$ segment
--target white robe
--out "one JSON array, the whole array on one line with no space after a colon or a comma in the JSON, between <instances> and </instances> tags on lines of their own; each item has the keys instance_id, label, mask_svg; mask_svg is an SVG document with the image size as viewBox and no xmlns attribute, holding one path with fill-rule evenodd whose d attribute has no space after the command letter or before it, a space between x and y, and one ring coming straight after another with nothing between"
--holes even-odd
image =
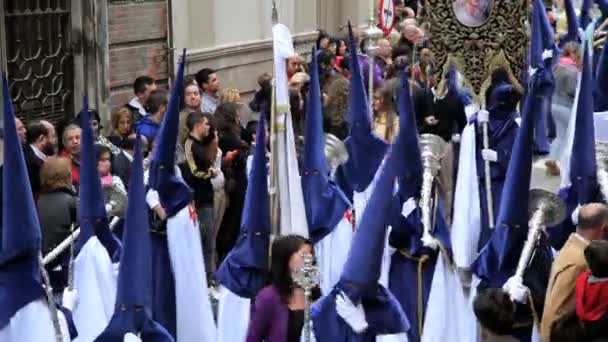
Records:
<instances>
[{"instance_id":1,"label":"white robe","mask_svg":"<svg viewBox=\"0 0 608 342\"><path fill-rule=\"evenodd\" d=\"M289 105L288 81L286 70L286 59L295 54L291 34L288 28L281 24L277 24L272 27L274 57L276 100L278 110L276 114L277 129L276 136L270 138L276 140L277 151L275 155L278 174L278 185L277 190L279 198L280 220L280 231L281 235L295 234L308 237L308 228L298 167L292 120L289 110L285 110Z\"/></svg>"},{"instance_id":2,"label":"white robe","mask_svg":"<svg viewBox=\"0 0 608 342\"><path fill-rule=\"evenodd\" d=\"M0 341L5 342L55 342L55 330L52 322L51 313L45 299L38 299L28 304L14 314L7 326L0 330ZM70 337L67 322L63 314L58 310L58 314L63 340L63 342L70 342Z\"/></svg>"},{"instance_id":3,"label":"white robe","mask_svg":"<svg viewBox=\"0 0 608 342\"><path fill-rule=\"evenodd\" d=\"M475 260L477 256L477 251L480 233L481 233L481 216L478 179L476 159L476 150L475 123L471 123L465 127L462 134L455 196L453 221L450 234L452 245L454 262L457 267L463 269L468 269Z\"/></svg>"},{"instance_id":4,"label":"white robe","mask_svg":"<svg viewBox=\"0 0 608 342\"><path fill-rule=\"evenodd\" d=\"M176 215L167 220L167 238L171 263L175 280L176 326L177 342L197 341L204 342L216 342L216 326L214 320L209 296L202 250L198 222L195 218L196 212L194 208L187 206L179 211Z\"/></svg>"},{"instance_id":5,"label":"white robe","mask_svg":"<svg viewBox=\"0 0 608 342\"><path fill-rule=\"evenodd\" d=\"M340 279L344 264L346 261L352 240L353 232L352 224L347 219L343 217L332 232L315 245L315 252L319 267L320 277L321 275L320 284L322 295L328 295Z\"/></svg>"},{"instance_id":6,"label":"white robe","mask_svg":"<svg viewBox=\"0 0 608 342\"><path fill-rule=\"evenodd\" d=\"M219 291L218 322L218 342L226 342L245 341L247 334L250 318L251 304L251 299L241 297L235 294L228 289L222 286Z\"/></svg>"},{"instance_id":7,"label":"white robe","mask_svg":"<svg viewBox=\"0 0 608 342\"><path fill-rule=\"evenodd\" d=\"M74 286L78 293L79 301L73 311L73 318L78 334L76 341L88 342L93 340L102 333L107 326L114 312L117 287L117 275L107 250L101 243L96 236L92 236L84 245L74 261Z\"/></svg>"},{"instance_id":8,"label":"white robe","mask_svg":"<svg viewBox=\"0 0 608 342\"><path fill-rule=\"evenodd\" d=\"M458 275L455 271L451 269L444 255L441 251L437 259L427 306L421 341L426 342L461 341L477 341L479 333L478 329L477 320L472 309L468 302Z\"/></svg>"}]
</instances>

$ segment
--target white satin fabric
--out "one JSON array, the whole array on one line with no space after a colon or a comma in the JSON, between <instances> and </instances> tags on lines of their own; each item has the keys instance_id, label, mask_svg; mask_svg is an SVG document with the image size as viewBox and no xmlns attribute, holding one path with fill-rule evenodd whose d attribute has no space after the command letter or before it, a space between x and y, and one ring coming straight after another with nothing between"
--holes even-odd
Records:
<instances>
[{"instance_id":1,"label":"white satin fabric","mask_svg":"<svg viewBox=\"0 0 608 342\"><path fill-rule=\"evenodd\" d=\"M453 221L450 234L453 251L453 256L455 264L458 268L468 269L475 260L477 256L477 250L481 228L481 216L478 177L476 161L476 150L475 123L471 123L464 128L461 139L460 153L453 213Z\"/></svg>"},{"instance_id":2,"label":"white satin fabric","mask_svg":"<svg viewBox=\"0 0 608 342\"><path fill-rule=\"evenodd\" d=\"M332 232L315 245L315 252L319 267L320 277L320 285L323 296L329 294L340 278L344 264L348 256L353 234L353 230L352 225L344 216Z\"/></svg>"},{"instance_id":3,"label":"white satin fabric","mask_svg":"<svg viewBox=\"0 0 608 342\"><path fill-rule=\"evenodd\" d=\"M472 309L466 297L458 275L454 270L450 269L450 266L442 251L437 259L427 306L423 329L422 342L465 341L478 341L478 333L477 320Z\"/></svg>"},{"instance_id":4,"label":"white satin fabric","mask_svg":"<svg viewBox=\"0 0 608 342\"><path fill-rule=\"evenodd\" d=\"M41 342L46 341L55 342L55 330L52 321L50 310L45 299L39 299L28 304L15 313L6 327L0 330L0 341L5 342ZM67 322L63 314L59 310L58 313L63 342L70 342L70 337Z\"/></svg>"},{"instance_id":5,"label":"white satin fabric","mask_svg":"<svg viewBox=\"0 0 608 342\"><path fill-rule=\"evenodd\" d=\"M209 296L202 250L199 230L194 208L187 206L181 210L174 216L167 220L167 239L175 283L176 305L176 342L182 342L196 341L203 342L216 342L216 329Z\"/></svg>"},{"instance_id":6,"label":"white satin fabric","mask_svg":"<svg viewBox=\"0 0 608 342\"><path fill-rule=\"evenodd\" d=\"M251 299L241 297L235 294L228 289L222 286L219 290L218 323L218 342L236 342L245 341L247 334L250 318L251 304Z\"/></svg>"},{"instance_id":7,"label":"white satin fabric","mask_svg":"<svg viewBox=\"0 0 608 342\"><path fill-rule=\"evenodd\" d=\"M288 81L286 70L286 59L295 54L291 33L287 27L281 24L277 24L272 27L273 41L276 99L278 110L276 114L277 130L275 137L277 144L277 152L274 156L278 171L278 178L279 184L275 190L279 194L281 235L297 234L305 237L309 235L297 159L293 129L292 119L288 108L289 104Z\"/></svg>"},{"instance_id":8,"label":"white satin fabric","mask_svg":"<svg viewBox=\"0 0 608 342\"><path fill-rule=\"evenodd\" d=\"M96 236L92 236L84 245L74 261L74 286L78 293L79 300L73 311L73 318L78 334L76 341L88 342L93 340L102 333L107 326L114 312L117 287L117 275L107 250L101 243Z\"/></svg>"}]
</instances>

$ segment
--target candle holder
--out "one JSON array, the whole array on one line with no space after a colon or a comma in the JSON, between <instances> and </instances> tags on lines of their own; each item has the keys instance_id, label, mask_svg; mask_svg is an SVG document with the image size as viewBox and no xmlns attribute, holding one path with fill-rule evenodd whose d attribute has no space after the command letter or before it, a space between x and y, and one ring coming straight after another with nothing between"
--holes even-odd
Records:
<instances>
[{"instance_id":1,"label":"candle holder","mask_svg":"<svg viewBox=\"0 0 608 342\"><path fill-rule=\"evenodd\" d=\"M294 272L293 277L294 282L301 288L304 290L305 301L304 320L304 340L307 342L311 341L310 311L312 290L319 285L320 275L318 268L314 261L314 258L312 254L305 254L303 257L303 265Z\"/></svg>"}]
</instances>

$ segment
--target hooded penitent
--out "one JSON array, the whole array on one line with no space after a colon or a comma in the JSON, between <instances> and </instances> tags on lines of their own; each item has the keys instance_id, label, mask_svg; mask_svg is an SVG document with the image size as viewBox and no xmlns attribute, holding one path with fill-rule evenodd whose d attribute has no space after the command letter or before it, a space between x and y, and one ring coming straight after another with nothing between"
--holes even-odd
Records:
<instances>
[{"instance_id":1,"label":"hooded penitent","mask_svg":"<svg viewBox=\"0 0 608 342\"><path fill-rule=\"evenodd\" d=\"M383 140L377 137L372 133L371 118L367 97L359 63L352 28L349 23L349 44L350 56L349 63L351 70L348 118L350 129L349 137L345 141L349 156L349 161L338 169L336 177L337 182L346 195L351 199L354 192L364 192L372 182L376 173L382 162L388 146Z\"/></svg>"},{"instance_id":2,"label":"hooded penitent","mask_svg":"<svg viewBox=\"0 0 608 342\"><path fill-rule=\"evenodd\" d=\"M8 83L5 75L3 75L3 98L4 146L3 150L5 163L2 169L3 192L2 241L0 252L0 340L8 342L31 341L54 341L55 333L40 274L41 229L24 158L22 146L18 137ZM60 317L63 341L70 341L64 319ZM31 322L36 322L36 326L32 327Z\"/></svg>"},{"instance_id":3,"label":"hooded penitent","mask_svg":"<svg viewBox=\"0 0 608 342\"><path fill-rule=\"evenodd\" d=\"M150 258L151 248L148 214L145 198L145 190L143 178L143 160L141 148L141 142L138 138L136 143L128 194L128 202L123 239L123 255L119 270L118 281L118 287L114 312L109 324L95 341L100 342L122 341L125 334L141 335L142 341L170 342L174 341L168 332L151 318L151 270L152 266Z\"/></svg>"}]
</instances>

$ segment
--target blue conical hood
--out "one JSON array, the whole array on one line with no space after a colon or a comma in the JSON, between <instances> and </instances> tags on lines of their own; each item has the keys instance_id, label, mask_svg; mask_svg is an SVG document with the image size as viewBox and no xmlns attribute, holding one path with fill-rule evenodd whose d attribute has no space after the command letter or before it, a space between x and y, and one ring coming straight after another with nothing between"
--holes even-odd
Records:
<instances>
[{"instance_id":1,"label":"blue conical hood","mask_svg":"<svg viewBox=\"0 0 608 342\"><path fill-rule=\"evenodd\" d=\"M123 244L123 255L119 270L118 284L116 302L116 307L125 306L131 307L136 306L150 307L151 285L151 263L150 258L151 242L150 238L148 210L145 197L145 190L143 176L143 160L139 136L135 145L133 163L131 169L131 176L129 180L128 197L128 203L124 225Z\"/></svg>"},{"instance_id":2,"label":"blue conical hood","mask_svg":"<svg viewBox=\"0 0 608 342\"><path fill-rule=\"evenodd\" d=\"M4 74L3 81L4 158L5 162L2 173L3 189L2 243L0 253L0 330L4 328L17 311L31 302L43 296L43 292L39 274L40 270L39 257L41 242L41 229L24 158L23 149L16 130L15 119L8 83Z\"/></svg>"},{"instance_id":3,"label":"blue conical hood","mask_svg":"<svg viewBox=\"0 0 608 342\"><path fill-rule=\"evenodd\" d=\"M168 106L156 139L157 146L154 152L153 158L156 163L160 163L167 167L172 169L175 161L175 152L177 141L177 135L179 124L179 107L183 97L183 89L184 73L186 53L186 49L183 49L182 58L178 67L177 75L172 88Z\"/></svg>"},{"instance_id":4,"label":"blue conical hood","mask_svg":"<svg viewBox=\"0 0 608 342\"><path fill-rule=\"evenodd\" d=\"M376 285L380 276L383 252L385 247L385 241L394 186L397 173L396 163L396 155L401 152L392 148L377 180L370 199L353 238L343 270L340 281L350 283L361 291L373 289Z\"/></svg>"},{"instance_id":5,"label":"blue conical hood","mask_svg":"<svg viewBox=\"0 0 608 342\"><path fill-rule=\"evenodd\" d=\"M346 164L341 167L339 171L339 176L345 178L340 182L344 191L350 192L351 189L358 192L364 191L372 181L389 145L383 141L372 133L371 118L369 111L368 102L358 57L357 50L353 33L349 22L349 40L350 58L349 63L351 71L348 118L350 126L350 132L349 136L345 141L346 146L349 153L349 159ZM340 175L341 171L345 175Z\"/></svg>"},{"instance_id":6,"label":"blue conical hood","mask_svg":"<svg viewBox=\"0 0 608 342\"><path fill-rule=\"evenodd\" d=\"M522 114L522 122L514 143L500 202L497 221L497 227L492 237L491 243L497 242L503 246L498 248L499 260L501 266L508 260L512 260L507 257L511 251L510 243L518 240L511 237L510 233L523 232L524 237L528 222L528 203L533 155L534 127L536 116L541 108L542 98L537 91L538 79L543 76L543 71L532 76L532 83L529 88L529 92L526 97Z\"/></svg>"},{"instance_id":7,"label":"blue conical hood","mask_svg":"<svg viewBox=\"0 0 608 342\"><path fill-rule=\"evenodd\" d=\"M97 236L100 241L106 248L110 257L114 257L118 247L118 244L109 229L108 219L106 213L100 175L98 173L93 131L90 125L90 117L88 105L88 98L85 96L83 100L83 108L80 114L80 124L82 132L81 139L80 178L79 195L80 201L79 208L81 233L76 244L77 254L92 236Z\"/></svg>"},{"instance_id":8,"label":"blue conical hood","mask_svg":"<svg viewBox=\"0 0 608 342\"><path fill-rule=\"evenodd\" d=\"M254 298L259 290L265 286L268 262L270 231L270 209L267 178L268 174L265 142L266 138L265 119L261 117L257 127L255 152L253 158L252 167L246 193L239 239L232 250L222 263L216 273L217 280L224 286L237 295L247 298Z\"/></svg>"},{"instance_id":9,"label":"blue conical hood","mask_svg":"<svg viewBox=\"0 0 608 342\"><path fill-rule=\"evenodd\" d=\"M318 66L316 50L313 49L312 55L310 88L307 105L303 169L302 176L302 185L309 232L314 244L329 234L342 218L345 212L350 206L348 201L340 189L329 180L329 173L324 152L325 142L323 132L323 119L319 79L317 71Z\"/></svg>"},{"instance_id":10,"label":"blue conical hood","mask_svg":"<svg viewBox=\"0 0 608 342\"><path fill-rule=\"evenodd\" d=\"M550 22L545 9L544 5L541 0L535 0L535 6L539 8L537 12L540 20L541 27L542 45L544 50L549 50L556 54L557 50L555 44L555 37L553 27Z\"/></svg>"},{"instance_id":11,"label":"blue conical hood","mask_svg":"<svg viewBox=\"0 0 608 342\"><path fill-rule=\"evenodd\" d=\"M415 113L413 109L408 78L406 73L402 73L398 98L399 125L400 129L399 136L399 153L394 157L398 160L395 163L398 170L399 186L399 190L403 198L415 197L419 197L423 170L418 138L418 134Z\"/></svg>"},{"instance_id":12,"label":"blue conical hood","mask_svg":"<svg viewBox=\"0 0 608 342\"><path fill-rule=\"evenodd\" d=\"M583 50L583 62L576 116L575 130L570 163L570 178L573 186L577 193L579 205L586 204L593 200L597 188L596 169L595 144L593 102L593 79L590 53L589 52L589 43L585 42Z\"/></svg>"},{"instance_id":13,"label":"blue conical hood","mask_svg":"<svg viewBox=\"0 0 608 342\"><path fill-rule=\"evenodd\" d=\"M581 5L580 16L580 26L584 29L592 22L591 11L592 6L593 4L593 0L583 0Z\"/></svg>"},{"instance_id":14,"label":"blue conical hood","mask_svg":"<svg viewBox=\"0 0 608 342\"><path fill-rule=\"evenodd\" d=\"M452 64L449 65L448 70L446 74L446 77L448 81L447 89L449 93L459 93L458 80L458 74L457 70L456 65L452 63Z\"/></svg>"},{"instance_id":15,"label":"blue conical hood","mask_svg":"<svg viewBox=\"0 0 608 342\"><path fill-rule=\"evenodd\" d=\"M179 107L182 100L183 94L184 71L186 59L186 48L182 53L182 59L179 65L177 75L172 88L167 110L165 114L160 128L155 141L155 149L153 152L153 158L150 167L150 187L158 191L161 202L167 213L168 218L173 216L192 201L192 191L184 182L175 175L175 154L179 125Z\"/></svg>"},{"instance_id":16,"label":"blue conical hood","mask_svg":"<svg viewBox=\"0 0 608 342\"><path fill-rule=\"evenodd\" d=\"M596 73L594 106L596 112L608 111L608 38L604 43L602 50L599 57Z\"/></svg>"},{"instance_id":17,"label":"blue conical hood","mask_svg":"<svg viewBox=\"0 0 608 342\"><path fill-rule=\"evenodd\" d=\"M2 247L1 251L4 256L15 256L29 254L37 261L41 243L40 225L27 170L24 160L23 149L18 136L15 123L15 118L7 79L3 76L4 122L4 158L5 162L3 166L3 188Z\"/></svg>"},{"instance_id":18,"label":"blue conical hood","mask_svg":"<svg viewBox=\"0 0 608 342\"><path fill-rule=\"evenodd\" d=\"M560 42L562 45L570 41L579 41L579 26L574 6L572 0L564 0L564 5L566 14L567 24L567 32L565 36L561 37Z\"/></svg>"},{"instance_id":19,"label":"blue conical hood","mask_svg":"<svg viewBox=\"0 0 608 342\"><path fill-rule=\"evenodd\" d=\"M123 237L124 248L119 270L116 299L114 313L106 329L96 338L94 342L107 342L122 341L126 333L141 334L142 341L170 342L174 341L170 334L161 326L152 320L150 312L151 306L152 263L150 258L151 252L151 241L149 227L148 209L145 198L145 189L143 177L143 160L140 137L138 136L136 141L128 194L128 203L124 225L125 229Z\"/></svg>"},{"instance_id":20,"label":"blue conical hood","mask_svg":"<svg viewBox=\"0 0 608 342\"><path fill-rule=\"evenodd\" d=\"M529 57L530 61L530 67L535 68L542 64L542 55L544 50L543 37L543 31L541 15L542 13L544 16L544 7L540 7L539 2L541 0L534 0L533 8L531 18L531 37Z\"/></svg>"}]
</instances>

